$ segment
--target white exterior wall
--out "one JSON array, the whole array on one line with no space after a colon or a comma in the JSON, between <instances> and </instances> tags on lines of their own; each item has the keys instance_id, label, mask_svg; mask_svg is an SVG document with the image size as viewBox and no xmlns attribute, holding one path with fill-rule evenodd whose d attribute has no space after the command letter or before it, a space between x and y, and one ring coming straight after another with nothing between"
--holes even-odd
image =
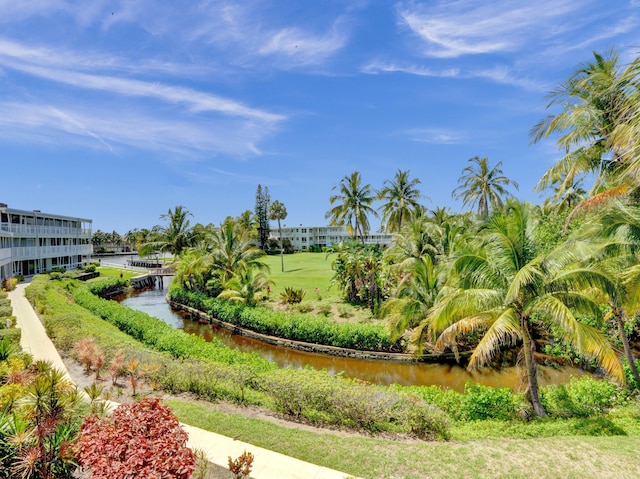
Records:
<instances>
[{"instance_id":1,"label":"white exterior wall","mask_svg":"<svg viewBox=\"0 0 640 479\"><path fill-rule=\"evenodd\" d=\"M321 227L300 225L295 227L282 227L282 238L289 238L295 250L304 250L314 246L321 246L336 245L342 242L347 242L352 240L345 226L322 226ZM365 244L369 244L390 245L393 237L392 234L382 234L365 235ZM271 237L279 239L279 234L277 228L271 228Z\"/></svg>"},{"instance_id":2,"label":"white exterior wall","mask_svg":"<svg viewBox=\"0 0 640 479\"><path fill-rule=\"evenodd\" d=\"M94 250L91 243L92 231L92 221L87 219L9 208L4 204L0 204L0 280L20 274L30 276L60 267L69 269L78 267L88 260Z\"/></svg>"}]
</instances>

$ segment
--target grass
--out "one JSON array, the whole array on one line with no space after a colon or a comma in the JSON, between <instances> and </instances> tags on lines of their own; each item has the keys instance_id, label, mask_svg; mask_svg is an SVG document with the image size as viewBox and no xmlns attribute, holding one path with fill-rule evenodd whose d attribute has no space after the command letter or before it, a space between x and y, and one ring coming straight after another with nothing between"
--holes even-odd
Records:
<instances>
[{"instance_id":1,"label":"grass","mask_svg":"<svg viewBox=\"0 0 640 479\"><path fill-rule=\"evenodd\" d=\"M581 478L585 477L634 478L640 476L640 464L637 460L637 450L640 445L640 430L638 418L610 419L621 427L616 436L571 436L572 428L560 428L551 421L547 421L550 437L523 438L498 436L504 422L496 421L469 423L454 432L456 439L447 443L393 440L359 436L347 436L286 427L266 421L235 414L223 413L205 405L179 400L169 400L168 404L181 421L300 459L366 479L469 478ZM493 428L496 438L469 440L464 434L477 427L486 434ZM534 422L530 425L538 430L546 426ZM520 423L520 429L526 429L528 424Z\"/></svg>"},{"instance_id":2,"label":"grass","mask_svg":"<svg viewBox=\"0 0 640 479\"><path fill-rule=\"evenodd\" d=\"M333 317L342 321L368 321L372 319L370 311L365 307L355 306L345 302L342 298L339 288L335 285L331 285L331 279L334 273L331 266L336 256L323 253L298 252L294 254L284 255L285 272L282 272L280 255L268 255L262 260L271 267L270 279L274 281L271 291L271 306L279 301L281 293L288 287L305 291L306 293L302 303L311 306L313 311L319 311L322 307L331 306Z\"/></svg>"},{"instance_id":3,"label":"grass","mask_svg":"<svg viewBox=\"0 0 640 479\"><path fill-rule=\"evenodd\" d=\"M89 280L89 282L93 282L102 280L106 278L119 277L122 272L122 274L124 279L129 279L136 276L139 276L145 272L141 271L138 271L125 268L120 268L108 266L101 266L95 269L100 272L100 276L96 278Z\"/></svg>"},{"instance_id":4,"label":"grass","mask_svg":"<svg viewBox=\"0 0 640 479\"><path fill-rule=\"evenodd\" d=\"M319 291L323 298L333 302L341 300L340 293L336 286L330 287L330 281L333 275L331 264L334 258L323 253L310 253L306 252L284 255L285 271L281 271L281 260L279 255L269 255L263 258L264 262L270 266L271 270L270 277L275 283L272 289L272 293L279 296L280 292L284 291L286 287L292 287L298 289L302 289L307 292L306 300L316 299L315 288Z\"/></svg>"}]
</instances>

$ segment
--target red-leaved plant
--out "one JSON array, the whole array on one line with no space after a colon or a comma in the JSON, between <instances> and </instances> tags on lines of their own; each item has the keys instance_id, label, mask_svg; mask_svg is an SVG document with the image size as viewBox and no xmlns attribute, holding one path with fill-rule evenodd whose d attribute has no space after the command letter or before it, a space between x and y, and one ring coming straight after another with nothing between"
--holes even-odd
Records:
<instances>
[{"instance_id":1,"label":"red-leaved plant","mask_svg":"<svg viewBox=\"0 0 640 479\"><path fill-rule=\"evenodd\" d=\"M187 435L169 408L161 404L159 398L148 398L137 403L120 405L110 417L89 416L84 422L81 428L81 435L78 445L78 458L81 464L90 471L92 479L116 479L154 477L160 477L170 479L188 479L194 471L196 463L196 455L192 450L186 447Z\"/></svg>"}]
</instances>

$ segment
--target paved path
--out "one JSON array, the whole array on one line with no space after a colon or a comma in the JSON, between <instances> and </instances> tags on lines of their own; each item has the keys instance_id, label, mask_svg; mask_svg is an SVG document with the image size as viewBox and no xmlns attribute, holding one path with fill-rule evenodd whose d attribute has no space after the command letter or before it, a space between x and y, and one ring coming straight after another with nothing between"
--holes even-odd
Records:
<instances>
[{"instance_id":1,"label":"paved path","mask_svg":"<svg viewBox=\"0 0 640 479\"><path fill-rule=\"evenodd\" d=\"M188 447L203 450L211 462L227 469L229 456L234 458L240 456L245 450L251 452L255 456L251 477L258 479L344 479L351 476L344 473L301 461L278 453L191 426L183 425L189 436ZM36 360L46 360L51 362L53 366L62 370L69 376L66 367L54 345L47 335L41 322L24 295L24 290L28 284L20 283L14 291L9 292L9 296L17 321L17 325L22 331L20 344L23 350L31 353Z\"/></svg>"}]
</instances>

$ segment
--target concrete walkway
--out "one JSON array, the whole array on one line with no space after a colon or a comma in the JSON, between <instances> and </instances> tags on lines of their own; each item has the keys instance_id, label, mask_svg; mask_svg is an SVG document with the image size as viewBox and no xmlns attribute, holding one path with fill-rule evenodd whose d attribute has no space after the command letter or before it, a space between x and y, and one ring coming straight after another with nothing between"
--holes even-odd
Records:
<instances>
[{"instance_id":1,"label":"concrete walkway","mask_svg":"<svg viewBox=\"0 0 640 479\"><path fill-rule=\"evenodd\" d=\"M254 459L251 477L257 479L344 479L350 477L348 474L329 469L302 461L240 441L187 425L183 425L189 436L188 447L204 451L211 462L227 469L228 463L228 457L236 458L246 450L254 455ZM17 325L23 331L20 343L23 350L32 354L35 360L45 360L51 362L55 368L61 369L70 377L65 365L54 345L47 335L41 322L24 295L24 291L28 284L20 283L14 291L9 292L9 296L17 321Z\"/></svg>"}]
</instances>

